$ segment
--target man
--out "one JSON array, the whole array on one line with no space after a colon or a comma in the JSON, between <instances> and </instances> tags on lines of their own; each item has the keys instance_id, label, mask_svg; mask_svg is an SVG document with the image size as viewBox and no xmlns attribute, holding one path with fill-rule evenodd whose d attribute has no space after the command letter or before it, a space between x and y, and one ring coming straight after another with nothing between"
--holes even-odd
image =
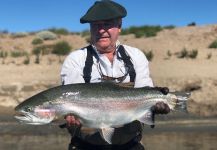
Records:
<instances>
[{"instance_id":1,"label":"man","mask_svg":"<svg viewBox=\"0 0 217 150\"><path fill-rule=\"evenodd\" d=\"M129 83L127 82L133 83L134 87L137 88L147 86L153 86L149 73L148 61L144 55L139 49L125 45L121 45L118 39L121 30L122 22L122 18L127 15L125 8L119 4L108 0L104 0L102 1L96 1L94 4L80 20L81 23L90 23L91 45L88 46L73 52L66 58L62 67L61 74L62 82L63 84L84 83L102 82L109 81L114 82ZM69 149L79 149L83 150L96 149L133 149L140 150L145 149L140 143L142 135L142 125L139 121L135 121L122 127L116 128L112 140L112 144L108 144L101 136L99 132L87 133L82 130L79 120L72 115L67 115L66 118L68 131L71 133L72 137L71 144L69 145ZM153 107L153 112L164 114L170 111L168 106L162 102ZM165 94L168 94L168 88L157 88Z\"/></svg>"}]
</instances>

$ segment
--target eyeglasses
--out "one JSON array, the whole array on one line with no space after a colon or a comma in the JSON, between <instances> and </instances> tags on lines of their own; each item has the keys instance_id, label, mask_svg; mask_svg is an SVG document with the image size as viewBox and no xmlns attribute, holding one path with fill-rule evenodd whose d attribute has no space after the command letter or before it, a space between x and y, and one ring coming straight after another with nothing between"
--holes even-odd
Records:
<instances>
[{"instance_id":1,"label":"eyeglasses","mask_svg":"<svg viewBox=\"0 0 217 150\"><path fill-rule=\"evenodd\" d=\"M124 75L125 76L117 77L112 77L104 75L102 71L100 63L98 63L98 68L101 78L102 81L112 81L113 82L118 81L120 83L124 81L129 73L129 69L130 68L126 67L126 72Z\"/></svg>"},{"instance_id":2,"label":"eyeglasses","mask_svg":"<svg viewBox=\"0 0 217 150\"><path fill-rule=\"evenodd\" d=\"M109 29L115 27L119 27L120 25L119 21L117 20L112 20L110 21L106 21L98 22L94 22L90 24L91 28L96 29L102 29L100 28Z\"/></svg>"}]
</instances>

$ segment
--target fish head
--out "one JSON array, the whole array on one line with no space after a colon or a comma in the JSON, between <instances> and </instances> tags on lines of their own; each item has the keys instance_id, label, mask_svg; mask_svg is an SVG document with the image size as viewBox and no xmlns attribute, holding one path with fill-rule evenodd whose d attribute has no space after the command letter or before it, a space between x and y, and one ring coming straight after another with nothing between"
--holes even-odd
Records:
<instances>
[{"instance_id":1,"label":"fish head","mask_svg":"<svg viewBox=\"0 0 217 150\"><path fill-rule=\"evenodd\" d=\"M17 119L22 123L36 125L48 124L49 123L54 119L56 115L55 111L49 104L49 103L45 97L41 95L36 95L26 100L20 104L16 107L15 106L15 110L17 114L15 117Z\"/></svg>"},{"instance_id":2,"label":"fish head","mask_svg":"<svg viewBox=\"0 0 217 150\"><path fill-rule=\"evenodd\" d=\"M18 115L15 116L15 118L19 120L22 123L28 124L37 125L47 124L54 120L54 119L56 115L55 116L55 111L51 109L41 108L25 107L25 108L19 111L18 110Z\"/></svg>"}]
</instances>

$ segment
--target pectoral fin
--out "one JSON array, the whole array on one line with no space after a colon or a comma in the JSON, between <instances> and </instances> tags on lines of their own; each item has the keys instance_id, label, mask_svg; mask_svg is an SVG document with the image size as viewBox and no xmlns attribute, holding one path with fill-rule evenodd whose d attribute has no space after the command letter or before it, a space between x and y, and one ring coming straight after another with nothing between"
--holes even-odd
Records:
<instances>
[{"instance_id":1,"label":"pectoral fin","mask_svg":"<svg viewBox=\"0 0 217 150\"><path fill-rule=\"evenodd\" d=\"M105 140L106 141L110 144L112 143L111 141L112 139L112 135L113 137L114 131L116 129L112 128L102 128L100 133L101 135Z\"/></svg>"},{"instance_id":2,"label":"pectoral fin","mask_svg":"<svg viewBox=\"0 0 217 150\"><path fill-rule=\"evenodd\" d=\"M154 114L151 110L147 110L142 117L141 116L138 120L143 123L149 125L154 126Z\"/></svg>"}]
</instances>

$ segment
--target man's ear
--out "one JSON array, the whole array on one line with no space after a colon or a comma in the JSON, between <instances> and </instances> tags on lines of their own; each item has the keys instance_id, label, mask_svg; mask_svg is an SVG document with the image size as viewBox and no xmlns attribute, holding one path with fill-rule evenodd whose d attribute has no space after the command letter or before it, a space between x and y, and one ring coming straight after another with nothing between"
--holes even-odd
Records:
<instances>
[{"instance_id":1,"label":"man's ear","mask_svg":"<svg viewBox=\"0 0 217 150\"><path fill-rule=\"evenodd\" d=\"M120 33L122 29L120 27L119 29L119 33Z\"/></svg>"},{"instance_id":2,"label":"man's ear","mask_svg":"<svg viewBox=\"0 0 217 150\"><path fill-rule=\"evenodd\" d=\"M119 22L118 26L119 30L119 34L121 32L122 24L122 19L120 19Z\"/></svg>"}]
</instances>

